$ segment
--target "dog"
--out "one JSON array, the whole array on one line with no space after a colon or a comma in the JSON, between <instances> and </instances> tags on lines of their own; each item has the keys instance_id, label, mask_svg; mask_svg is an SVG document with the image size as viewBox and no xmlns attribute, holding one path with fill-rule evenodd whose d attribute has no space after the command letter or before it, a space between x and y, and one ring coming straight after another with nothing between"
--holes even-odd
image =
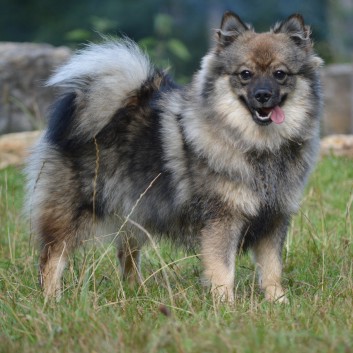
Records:
<instances>
[{"instance_id":1,"label":"dog","mask_svg":"<svg viewBox=\"0 0 353 353\"><path fill-rule=\"evenodd\" d=\"M276 24L267 33L257 33L234 12L226 12L215 35L215 44L202 60L201 66L189 85L181 87L174 83L167 73L154 67L145 53L130 39L105 40L100 44L91 44L79 51L49 79L48 85L57 87L61 93L51 110L46 131L33 149L26 168L27 182L27 205L33 231L37 234L40 246L39 278L46 297L60 296L62 275L69 255L85 240L100 234L116 233L117 251L123 277L131 283L140 281L140 250L150 234L157 238L164 237L189 248L197 247L203 268L203 277L216 297L231 302L234 298L235 258L240 251L251 250L257 271L260 287L268 301L288 302L281 284L282 266L281 255L291 216L298 211L300 199L309 174L315 164L318 153L322 95L320 85L320 68L323 62L314 52L310 29L298 13Z\"/></svg>"}]
</instances>

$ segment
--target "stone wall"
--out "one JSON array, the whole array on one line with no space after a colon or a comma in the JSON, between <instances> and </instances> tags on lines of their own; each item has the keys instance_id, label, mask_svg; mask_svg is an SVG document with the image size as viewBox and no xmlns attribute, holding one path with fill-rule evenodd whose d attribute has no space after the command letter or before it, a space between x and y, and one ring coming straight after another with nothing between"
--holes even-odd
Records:
<instances>
[{"instance_id":1,"label":"stone wall","mask_svg":"<svg viewBox=\"0 0 353 353\"><path fill-rule=\"evenodd\" d=\"M327 65L323 71L323 84L325 101L322 129L322 135L339 134L353 134L353 64L335 64L335 65Z\"/></svg>"},{"instance_id":2,"label":"stone wall","mask_svg":"<svg viewBox=\"0 0 353 353\"><path fill-rule=\"evenodd\" d=\"M55 48L47 44L17 43L0 43L0 134L37 129L43 127L47 110L54 97L54 93L52 89L44 87L45 82L52 72L54 68L60 65L68 59L72 52L68 48L64 47Z\"/></svg>"}]
</instances>

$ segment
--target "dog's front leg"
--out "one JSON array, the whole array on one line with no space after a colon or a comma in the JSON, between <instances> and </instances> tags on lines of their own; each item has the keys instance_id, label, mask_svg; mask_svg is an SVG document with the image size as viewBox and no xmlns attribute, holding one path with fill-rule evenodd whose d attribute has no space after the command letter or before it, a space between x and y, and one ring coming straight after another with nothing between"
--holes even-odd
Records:
<instances>
[{"instance_id":1,"label":"dog's front leg","mask_svg":"<svg viewBox=\"0 0 353 353\"><path fill-rule=\"evenodd\" d=\"M288 302L281 284L282 266L282 252L283 244L286 236L288 220L280 223L273 232L262 237L253 245L254 260L257 268L260 287L264 292L266 300L274 302L288 303Z\"/></svg>"},{"instance_id":2,"label":"dog's front leg","mask_svg":"<svg viewBox=\"0 0 353 353\"><path fill-rule=\"evenodd\" d=\"M202 231L201 248L201 256L204 269L204 279L211 284L211 291L219 300L233 302L234 300L234 287L235 267L236 243L236 237L238 233L238 229L233 222L222 220L211 221Z\"/></svg>"}]
</instances>

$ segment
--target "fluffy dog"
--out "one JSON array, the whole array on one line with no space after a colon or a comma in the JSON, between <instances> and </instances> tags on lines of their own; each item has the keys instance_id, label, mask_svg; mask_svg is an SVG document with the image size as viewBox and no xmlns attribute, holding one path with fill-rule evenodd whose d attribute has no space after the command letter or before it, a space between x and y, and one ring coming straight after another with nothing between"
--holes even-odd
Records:
<instances>
[{"instance_id":1,"label":"fluffy dog","mask_svg":"<svg viewBox=\"0 0 353 353\"><path fill-rule=\"evenodd\" d=\"M240 249L252 250L259 275L259 283L269 301L286 301L281 284L281 253L292 214L297 211L303 188L317 156L322 99L318 72L323 61L314 53L309 28L297 13L277 24L267 33L257 33L234 13L226 12L216 36L216 44L203 59L201 67L189 85L179 88L166 73L155 68L136 44L127 39L107 41L101 44L92 44L72 57L70 61L58 70L49 81L49 85L59 87L62 93L52 109L47 129L34 149L27 166L28 192L27 202L33 228L40 241L40 281L46 296L59 295L60 281L68 256L83 240L97 235L117 232L125 221L124 231L116 235L119 259L124 277L134 282L140 278L140 251L147 238L141 227L157 237L165 237L188 247L198 247L204 270L203 275L217 296L230 301L234 299L235 258ZM135 222L126 222L127 217Z\"/></svg>"}]
</instances>

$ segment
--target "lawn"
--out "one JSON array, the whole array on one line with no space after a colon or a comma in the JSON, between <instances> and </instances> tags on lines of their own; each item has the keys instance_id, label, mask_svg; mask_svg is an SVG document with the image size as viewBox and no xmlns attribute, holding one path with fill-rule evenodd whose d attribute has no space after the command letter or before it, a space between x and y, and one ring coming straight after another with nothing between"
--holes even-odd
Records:
<instances>
[{"instance_id":1,"label":"lawn","mask_svg":"<svg viewBox=\"0 0 353 353\"><path fill-rule=\"evenodd\" d=\"M197 255L174 250L167 244L146 248L143 255L144 285L139 288L131 288L120 282L114 247L108 243L103 246L95 245L85 248L72 257L64 277L64 292L60 303L45 302L37 283L37 255L34 238L30 231L30 224L24 218L21 210L23 198L23 177L20 170L9 168L0 172L0 352L100 352L238 352L302 352L353 352L353 228L352 224L353 180L353 160L325 156L318 165L306 190L301 210L292 222L283 256L284 266L284 284L291 304L286 305L266 303L256 284L252 263L247 254L237 260L236 300L234 305L217 304L199 282L200 264Z\"/></svg>"}]
</instances>

